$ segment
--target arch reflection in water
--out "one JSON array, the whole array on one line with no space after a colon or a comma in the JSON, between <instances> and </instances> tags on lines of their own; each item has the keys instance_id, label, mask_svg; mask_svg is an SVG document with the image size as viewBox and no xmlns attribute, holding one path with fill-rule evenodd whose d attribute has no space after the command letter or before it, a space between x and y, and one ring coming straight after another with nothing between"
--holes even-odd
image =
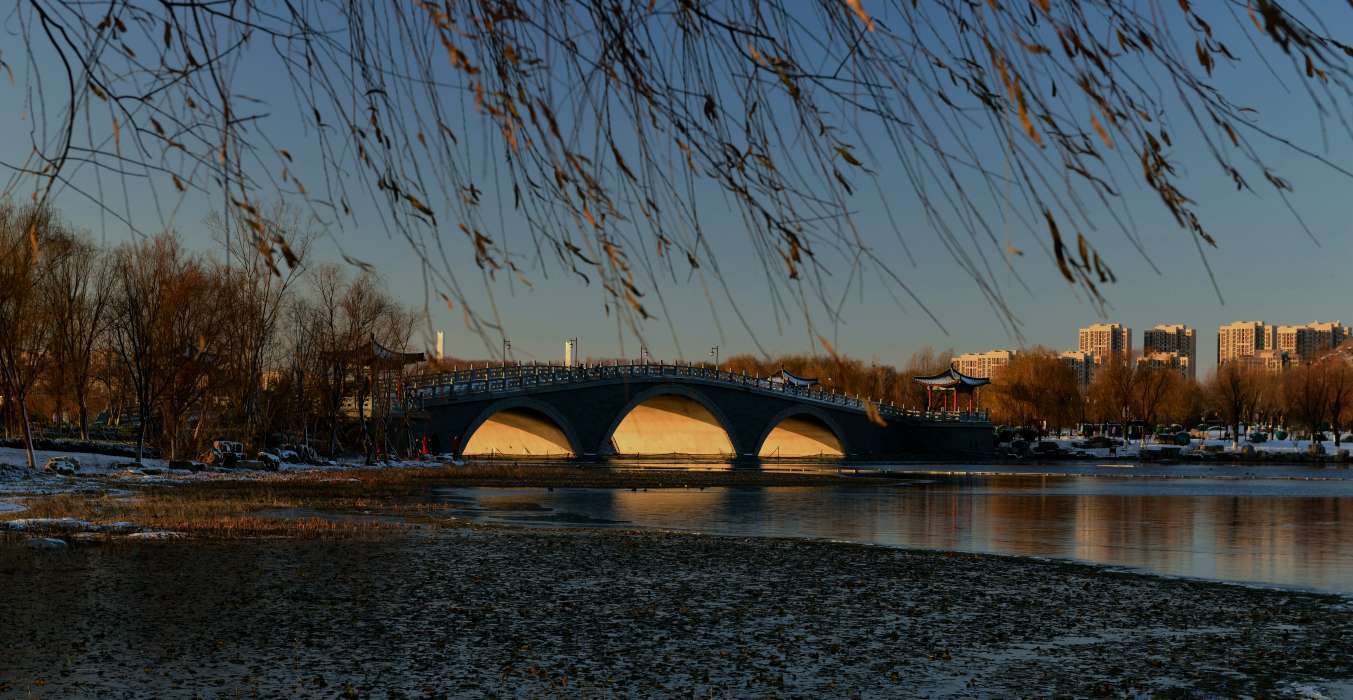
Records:
<instances>
[{"instance_id":1,"label":"arch reflection in water","mask_svg":"<svg viewBox=\"0 0 1353 700\"><path fill-rule=\"evenodd\" d=\"M513 407L496 412L473 431L462 452L466 456L502 455L549 457L571 457L574 453L568 438L560 426L542 412L526 407Z\"/></svg>"},{"instance_id":2,"label":"arch reflection in water","mask_svg":"<svg viewBox=\"0 0 1353 700\"><path fill-rule=\"evenodd\" d=\"M616 455L655 455L674 454L697 455L734 455L735 451L727 432L716 416L702 403L688 396L677 394L662 394L645 399L628 412L612 433L611 442Z\"/></svg>"},{"instance_id":3,"label":"arch reflection in water","mask_svg":"<svg viewBox=\"0 0 1353 700\"><path fill-rule=\"evenodd\" d=\"M1168 574L1309 588L1353 594L1353 479L1301 480L1189 479L1185 480L1023 476L957 477L925 476L890 487L795 487L622 490L570 489L534 493L544 508L641 526L744 536L797 536L899 546L1065 558Z\"/></svg>"},{"instance_id":4,"label":"arch reflection in water","mask_svg":"<svg viewBox=\"0 0 1353 700\"><path fill-rule=\"evenodd\" d=\"M844 456L845 451L841 441L829 425L819 417L808 414L799 414L789 416L777 424L766 437L759 452L759 458L838 458Z\"/></svg>"}]
</instances>

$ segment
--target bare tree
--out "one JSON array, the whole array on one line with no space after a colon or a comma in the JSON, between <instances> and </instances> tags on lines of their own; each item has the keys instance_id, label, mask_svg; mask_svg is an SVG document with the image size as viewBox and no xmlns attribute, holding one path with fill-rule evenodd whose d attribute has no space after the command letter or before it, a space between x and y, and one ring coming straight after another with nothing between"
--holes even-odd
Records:
<instances>
[{"instance_id":1,"label":"bare tree","mask_svg":"<svg viewBox=\"0 0 1353 700\"><path fill-rule=\"evenodd\" d=\"M164 354L160 367L165 372L163 388L156 403L160 416L169 458L178 458L190 444L183 431L193 411L198 411L197 429L192 436L196 441L210 418L205 399L219 387L225 362L223 356L228 351L224 341L228 334L225 324L228 301L224 277L219 268L184 253L173 258L175 251L164 249L173 271L161 293L166 297L165 313L157 329L158 350Z\"/></svg>"},{"instance_id":2,"label":"bare tree","mask_svg":"<svg viewBox=\"0 0 1353 700\"><path fill-rule=\"evenodd\" d=\"M30 391L38 380L47 361L53 327L49 316L50 308L44 298L45 279L52 262L42 252L45 242L55 237L57 224L51 211L42 207L17 207L0 202L0 378L6 406L13 405L20 423L29 470L37 468L33 445L33 432L29 409Z\"/></svg>"},{"instance_id":3,"label":"bare tree","mask_svg":"<svg viewBox=\"0 0 1353 700\"><path fill-rule=\"evenodd\" d=\"M1145 444L1149 433L1158 422L1171 397L1182 390L1183 381L1178 372L1170 368L1137 366L1134 370L1134 377L1131 400L1136 416L1146 424L1146 428L1143 432L1142 443Z\"/></svg>"},{"instance_id":4,"label":"bare tree","mask_svg":"<svg viewBox=\"0 0 1353 700\"><path fill-rule=\"evenodd\" d=\"M364 452L372 459L376 445L368 423L367 406L374 387L368 364L371 358L373 341L402 346L408 339L412 328L403 314L407 314L381 287L373 274L367 272L349 281L339 268L330 265L317 267L309 276L308 293L297 309L303 337L322 365L323 370L318 377L321 410L329 429L328 451L333 456L339 449L339 431L345 415L344 400L351 401L357 416Z\"/></svg>"},{"instance_id":5,"label":"bare tree","mask_svg":"<svg viewBox=\"0 0 1353 700\"><path fill-rule=\"evenodd\" d=\"M1322 427L1328 406L1328 389L1323 368L1313 362L1301 362L1298 366L1291 368L1284 373L1282 380L1282 388L1288 417L1295 424L1306 428L1314 441L1314 436Z\"/></svg>"},{"instance_id":6,"label":"bare tree","mask_svg":"<svg viewBox=\"0 0 1353 700\"><path fill-rule=\"evenodd\" d=\"M1081 397L1074 371L1047 348L1033 348L1020 353L996 374L987 394L987 404L995 420L1019 426L1033 426L1038 421L1046 421L1050 429L1059 429L1074 421L1080 413Z\"/></svg>"},{"instance_id":7,"label":"bare tree","mask_svg":"<svg viewBox=\"0 0 1353 700\"><path fill-rule=\"evenodd\" d=\"M201 264L183 251L176 235L168 231L140 243L124 245L115 254L113 345L122 362L135 395L138 420L137 461L143 460L146 440L156 410L168 398L167 431L175 433L189 403L203 390L204 372L211 367L219 323L218 305L212 297L212 284ZM177 440L170 440L170 450L177 448Z\"/></svg>"},{"instance_id":8,"label":"bare tree","mask_svg":"<svg viewBox=\"0 0 1353 700\"><path fill-rule=\"evenodd\" d=\"M1255 370L1246 368L1234 361L1220 365L1206 387L1210 402L1226 424L1231 429L1233 450L1237 445L1239 438L1239 427L1242 421L1247 420L1259 399L1261 384Z\"/></svg>"},{"instance_id":9,"label":"bare tree","mask_svg":"<svg viewBox=\"0 0 1353 700\"><path fill-rule=\"evenodd\" d=\"M1088 399L1093 415L1100 420L1127 422L1134 417L1137 374L1136 367L1129 358L1115 358L1107 358L1104 363L1096 368L1093 379L1087 391ZM1124 425L1125 434L1128 426Z\"/></svg>"},{"instance_id":10,"label":"bare tree","mask_svg":"<svg viewBox=\"0 0 1353 700\"><path fill-rule=\"evenodd\" d=\"M735 308L739 301L724 283L720 254L730 245L692 193L715 188L727 196L760 260L778 322L796 317L793 304L834 320L843 298L869 278L882 279L901 306L925 305L892 261L879 258L879 235L895 234L908 251L919 242L908 228L857 227L855 200L874 190L890 218L897 184L876 179L882 163L911 193L942 248L1017 335L1020 322L1004 296L1019 250L1012 235L1031 237L1060 275L1095 301L1115 276L1093 240L1105 221L1145 255L1125 191L1151 192L1200 253L1215 242L1188 189L1203 164L1240 189L1287 199L1293 186L1260 155L1269 144L1291 149L1345 176L1351 173L1246 107L1247 79L1232 86L1213 77L1229 66L1301 86L1312 115L1348 127L1350 47L1335 3L1087 0L1082 2L783 0L720 3L629 0L524 3L516 0L227 2L19 0L6 17L27 60L22 91L27 115L51 115L36 127L30 157L4 166L19 175L3 191L32 188L41 202L60 189L89 199L134 228L139 217L72 178L77 168L219 196L239 219L227 246L260 246L278 257L292 256L289 242L267 227L259 203L278 191L338 227L356 228L352 200L363 195L380 208L382 224L421 258L431 295L460 305L473 329L486 338L501 326L491 309L474 305L452 260L473 259L490 280L554 266L600 283L609 309L634 332L667 305L659 282L693 275ZM269 61L292 93L269 103L253 88L259 74L248 61ZM303 143L275 143L266 124L272 112L307 126ZM1171 147L1184 138L1203 144L1198 157ZM302 159L320 172L305 184L296 170ZM530 238L518 245L506 234L517 227ZM1246 37L1224 42L1222 25ZM462 241L453 252L444 245L450 232ZM848 266L850 274L827 275L833 265Z\"/></svg>"},{"instance_id":11,"label":"bare tree","mask_svg":"<svg viewBox=\"0 0 1353 700\"><path fill-rule=\"evenodd\" d=\"M1340 448L1343 428L1348 422L1350 410L1353 409L1353 366L1350 366L1347 355L1340 353L1330 353L1322 363L1327 394L1327 403L1326 412L1334 434L1334 442L1336 451Z\"/></svg>"},{"instance_id":12,"label":"bare tree","mask_svg":"<svg viewBox=\"0 0 1353 700\"><path fill-rule=\"evenodd\" d=\"M51 355L51 373L56 382L58 402L69 391L77 406L80 439L89 440L89 393L93 384L96 350L104 336L109 320L108 311L112 281L110 270L101 253L85 236L74 236L60 244L60 251L54 259L46 292L52 308L51 321L54 325Z\"/></svg>"},{"instance_id":13,"label":"bare tree","mask_svg":"<svg viewBox=\"0 0 1353 700\"><path fill-rule=\"evenodd\" d=\"M239 413L250 442L261 445L262 390L265 372L280 362L279 325L292 289L302 274L299 256L303 256L312 236L304 232L296 233L301 227L298 217L278 207L264 223L270 230L269 236L294 241L297 258L282 266L255 247L234 246L229 249L230 257L220 271L222 282L221 290L227 300L224 305L221 362L227 379L224 389ZM222 237L230 228L221 215L214 215L208 224Z\"/></svg>"}]
</instances>

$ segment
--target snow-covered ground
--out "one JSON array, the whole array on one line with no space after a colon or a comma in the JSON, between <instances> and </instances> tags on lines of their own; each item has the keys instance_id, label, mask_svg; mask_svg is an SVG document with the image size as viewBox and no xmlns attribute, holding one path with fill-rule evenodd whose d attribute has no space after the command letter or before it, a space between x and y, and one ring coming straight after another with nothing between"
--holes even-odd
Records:
<instances>
[{"instance_id":1,"label":"snow-covered ground","mask_svg":"<svg viewBox=\"0 0 1353 700\"><path fill-rule=\"evenodd\" d=\"M1114 448L1079 448L1074 445L1085 442L1084 438L1076 437L1044 438L1053 441L1063 450L1074 453L1084 453L1087 457L1102 458L1138 458L1143 448L1149 456L1152 452L1170 448L1180 448L1182 457L1197 453L1228 454L1233 455L1243 451L1249 446L1258 454L1300 456L1309 452L1312 442L1308 440L1270 440L1260 443L1251 443L1243 439L1233 446L1231 439L1211 437L1205 439L1195 438L1186 446L1148 440L1144 447L1140 440L1130 440ZM1321 443L1327 456L1334 457L1337 451L1333 442L1328 440ZM1342 443L1339 448L1353 450L1353 443Z\"/></svg>"},{"instance_id":2,"label":"snow-covered ground","mask_svg":"<svg viewBox=\"0 0 1353 700\"><path fill-rule=\"evenodd\" d=\"M35 451L39 471L31 471L26 467L27 459L24 449L0 447L0 513L23 511L22 498L65 493L105 493L118 491L120 487L137 484L227 479L235 480L279 478L278 473L312 471L336 472L360 469L379 469L401 467L433 467L445 463L437 460L419 461L390 461L374 466L363 465L358 457L327 465L281 464L277 472L247 469L190 471L168 469L167 460L146 458L139 468L132 458L73 451ZM80 462L79 475L67 476L42 471L47 460L54 457L72 457Z\"/></svg>"}]
</instances>

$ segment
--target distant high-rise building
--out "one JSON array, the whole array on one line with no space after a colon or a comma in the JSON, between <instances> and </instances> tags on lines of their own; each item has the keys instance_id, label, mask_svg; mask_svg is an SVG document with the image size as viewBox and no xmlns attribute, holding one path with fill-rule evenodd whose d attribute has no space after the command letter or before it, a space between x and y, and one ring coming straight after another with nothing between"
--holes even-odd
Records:
<instances>
[{"instance_id":1,"label":"distant high-rise building","mask_svg":"<svg viewBox=\"0 0 1353 700\"><path fill-rule=\"evenodd\" d=\"M1194 378L1196 373L1196 363L1197 341L1195 330L1190 326L1179 324L1159 324L1145 331L1143 335L1142 359L1147 360L1147 364L1161 363L1181 370L1186 378ZM1163 355L1175 355L1173 361Z\"/></svg>"},{"instance_id":2,"label":"distant high-rise building","mask_svg":"<svg viewBox=\"0 0 1353 700\"><path fill-rule=\"evenodd\" d=\"M954 358L953 363L959 372L972 377L991 378L1003 367L1009 364L1010 360L1018 354L1016 351L1003 350L993 350L981 353L964 353Z\"/></svg>"},{"instance_id":3,"label":"distant high-rise building","mask_svg":"<svg viewBox=\"0 0 1353 700\"><path fill-rule=\"evenodd\" d=\"M1287 353L1292 358L1305 362L1309 362L1322 353L1334 349L1350 337L1350 328L1338 321L1332 322L1312 322L1304 325L1278 326L1276 330L1276 349Z\"/></svg>"},{"instance_id":4,"label":"distant high-rise building","mask_svg":"<svg viewBox=\"0 0 1353 700\"><path fill-rule=\"evenodd\" d=\"M1062 352L1059 356L1063 363L1071 367L1082 390L1087 389L1093 377L1094 363L1094 357L1088 352L1076 350Z\"/></svg>"},{"instance_id":5,"label":"distant high-rise building","mask_svg":"<svg viewBox=\"0 0 1353 700\"><path fill-rule=\"evenodd\" d=\"M1261 321L1238 321L1219 327L1218 336L1217 363L1221 365L1238 358L1251 356L1260 351L1276 349L1276 328Z\"/></svg>"},{"instance_id":6,"label":"distant high-rise building","mask_svg":"<svg viewBox=\"0 0 1353 700\"><path fill-rule=\"evenodd\" d=\"M444 359L444 333L441 331L437 331L436 334L435 347L436 359L440 360Z\"/></svg>"},{"instance_id":7,"label":"distant high-rise building","mask_svg":"<svg viewBox=\"0 0 1353 700\"><path fill-rule=\"evenodd\" d=\"M1271 372L1280 372L1290 367L1293 357L1288 352L1271 348L1257 351L1253 354L1235 357L1230 360L1241 366Z\"/></svg>"},{"instance_id":8,"label":"distant high-rise building","mask_svg":"<svg viewBox=\"0 0 1353 700\"><path fill-rule=\"evenodd\" d=\"M1131 329L1118 323L1100 323L1079 329L1079 351L1093 355L1095 365L1113 361L1126 363L1132 355Z\"/></svg>"},{"instance_id":9,"label":"distant high-rise building","mask_svg":"<svg viewBox=\"0 0 1353 700\"><path fill-rule=\"evenodd\" d=\"M1138 367L1159 368L1177 370L1184 378L1193 378L1196 373L1189 356L1176 352L1146 352L1136 360Z\"/></svg>"},{"instance_id":10,"label":"distant high-rise building","mask_svg":"<svg viewBox=\"0 0 1353 700\"><path fill-rule=\"evenodd\" d=\"M577 357L578 341L575 337L564 342L564 361L563 365L566 367L572 367L579 363L579 358Z\"/></svg>"}]
</instances>

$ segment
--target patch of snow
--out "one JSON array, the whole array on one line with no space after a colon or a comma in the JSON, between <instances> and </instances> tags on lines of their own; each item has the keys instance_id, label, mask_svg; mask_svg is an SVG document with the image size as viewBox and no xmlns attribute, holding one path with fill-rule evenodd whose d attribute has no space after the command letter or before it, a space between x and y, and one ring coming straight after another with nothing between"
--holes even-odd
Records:
<instances>
[{"instance_id":1,"label":"patch of snow","mask_svg":"<svg viewBox=\"0 0 1353 700\"><path fill-rule=\"evenodd\" d=\"M32 538L25 541L25 545L31 549L48 551L63 550L68 546L66 541L56 538L39 537L41 538Z\"/></svg>"},{"instance_id":2,"label":"patch of snow","mask_svg":"<svg viewBox=\"0 0 1353 700\"><path fill-rule=\"evenodd\" d=\"M14 531L43 530L53 530L69 532L94 529L93 523L80 519L66 517L64 518L24 518L0 522L0 529L6 529Z\"/></svg>"},{"instance_id":3,"label":"patch of snow","mask_svg":"<svg viewBox=\"0 0 1353 700\"><path fill-rule=\"evenodd\" d=\"M134 458L124 456L108 455L74 451L50 451L38 450L34 453L38 464L44 464L53 458L68 457L76 457L79 461L81 475L93 473L111 473L119 470L129 463L134 463ZM26 451L21 448L1 447L0 452L0 465L9 465L23 469L27 463ZM164 468L167 460L146 458L142 461L145 466Z\"/></svg>"},{"instance_id":4,"label":"patch of snow","mask_svg":"<svg viewBox=\"0 0 1353 700\"><path fill-rule=\"evenodd\" d=\"M126 535L122 539L136 540L154 540L158 541L180 539L186 536L182 533L173 531L162 531L152 531L138 532Z\"/></svg>"},{"instance_id":5,"label":"patch of snow","mask_svg":"<svg viewBox=\"0 0 1353 700\"><path fill-rule=\"evenodd\" d=\"M1353 696L1353 684L1346 681L1332 681L1324 687L1320 687L1307 683L1287 683L1283 689L1287 696L1309 700L1331 700L1335 698L1344 698Z\"/></svg>"}]
</instances>

